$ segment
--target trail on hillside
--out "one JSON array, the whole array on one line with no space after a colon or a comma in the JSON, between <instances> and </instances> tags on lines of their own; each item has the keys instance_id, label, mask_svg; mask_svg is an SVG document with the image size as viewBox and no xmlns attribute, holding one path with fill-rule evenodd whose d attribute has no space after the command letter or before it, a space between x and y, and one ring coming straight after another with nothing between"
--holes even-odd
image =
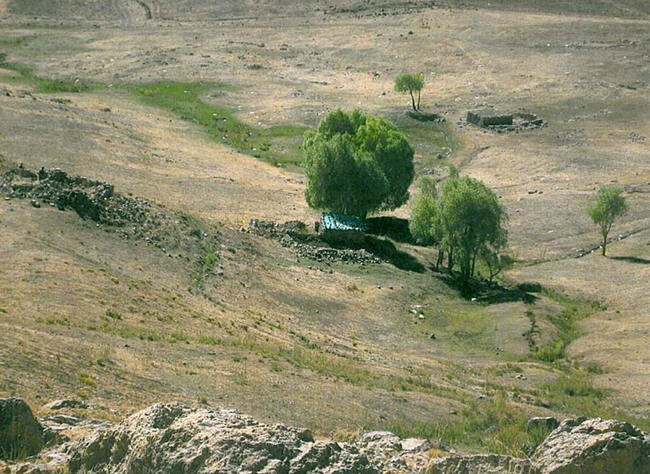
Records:
<instances>
[{"instance_id":1,"label":"trail on hillside","mask_svg":"<svg viewBox=\"0 0 650 474\"><path fill-rule=\"evenodd\" d=\"M111 7L115 12L120 22L120 27L125 28L130 28L133 26L134 20L149 20L153 17L151 8L142 0L111 0Z\"/></svg>"}]
</instances>

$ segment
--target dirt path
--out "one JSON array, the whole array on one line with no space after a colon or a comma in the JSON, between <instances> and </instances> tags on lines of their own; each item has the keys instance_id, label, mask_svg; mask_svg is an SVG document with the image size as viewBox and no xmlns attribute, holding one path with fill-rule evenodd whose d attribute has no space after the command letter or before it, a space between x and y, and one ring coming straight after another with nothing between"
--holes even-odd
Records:
<instances>
[{"instance_id":1,"label":"dirt path","mask_svg":"<svg viewBox=\"0 0 650 474\"><path fill-rule=\"evenodd\" d=\"M120 22L120 27L128 29L133 26L134 20L143 19L152 19L153 16L151 8L143 0L111 0L111 7L116 13Z\"/></svg>"}]
</instances>

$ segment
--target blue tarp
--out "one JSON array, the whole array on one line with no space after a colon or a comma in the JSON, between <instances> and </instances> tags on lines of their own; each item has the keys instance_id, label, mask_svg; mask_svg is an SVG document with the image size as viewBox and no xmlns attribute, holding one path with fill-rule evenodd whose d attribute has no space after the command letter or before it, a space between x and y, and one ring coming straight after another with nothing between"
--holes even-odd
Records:
<instances>
[{"instance_id":1,"label":"blue tarp","mask_svg":"<svg viewBox=\"0 0 650 474\"><path fill-rule=\"evenodd\" d=\"M325 230L348 231L353 231L364 232L366 229L363 219L357 216L353 216L340 214L324 213L322 216L322 222Z\"/></svg>"}]
</instances>

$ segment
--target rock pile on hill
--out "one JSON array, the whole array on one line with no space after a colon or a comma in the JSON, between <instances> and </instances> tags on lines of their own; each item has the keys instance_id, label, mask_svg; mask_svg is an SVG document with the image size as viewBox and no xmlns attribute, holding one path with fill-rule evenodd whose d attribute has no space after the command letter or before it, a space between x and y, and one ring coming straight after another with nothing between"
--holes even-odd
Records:
<instances>
[{"instance_id":1,"label":"rock pile on hill","mask_svg":"<svg viewBox=\"0 0 650 474\"><path fill-rule=\"evenodd\" d=\"M91 220L106 229L116 232L123 238L141 240L158 248L168 254L173 250L187 259L194 261L205 246L216 247L219 239L197 220L187 215L172 213L157 205L146 200L116 193L112 184L79 176L72 176L60 169L42 169L37 173L19 166L8 170L0 178L0 195L5 195L7 199L29 199L32 205L37 208L47 205L63 211L72 209L83 219Z\"/></svg>"},{"instance_id":2,"label":"rock pile on hill","mask_svg":"<svg viewBox=\"0 0 650 474\"><path fill-rule=\"evenodd\" d=\"M365 249L349 249L333 248L321 240L316 235L309 232L305 223L298 221L291 221L281 224L263 220L253 219L245 231L252 234L259 235L278 242L284 247L292 250L300 257L324 263L330 263L371 264L377 264L383 262L380 258Z\"/></svg>"},{"instance_id":3,"label":"rock pile on hill","mask_svg":"<svg viewBox=\"0 0 650 474\"><path fill-rule=\"evenodd\" d=\"M316 441L308 430L261 423L252 418L228 409L198 408L172 403L154 405L113 426L101 425L90 435L43 453L41 460L5 466L0 461L0 472L14 474L53 474L63 472L74 474L306 474L641 474L650 474L650 437L628 423L612 420L578 418L563 421L537 449L530 460L501 455L458 455L435 449L436 457L430 458L431 443L421 439L402 439L390 432L365 432L354 442ZM23 419L27 426L40 426L30 413ZM15 399L0 401L0 405L15 403ZM4 419L0 410L0 428ZM31 453L42 448L41 442ZM33 432L38 436L42 427ZM22 401L22 413L26 406Z\"/></svg>"}]
</instances>

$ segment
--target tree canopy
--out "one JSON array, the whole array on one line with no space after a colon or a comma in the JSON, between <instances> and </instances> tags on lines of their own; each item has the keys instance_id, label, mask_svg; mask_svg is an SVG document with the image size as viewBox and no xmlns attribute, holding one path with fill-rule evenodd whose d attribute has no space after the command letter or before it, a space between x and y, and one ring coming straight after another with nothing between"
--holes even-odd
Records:
<instances>
[{"instance_id":1,"label":"tree canopy","mask_svg":"<svg viewBox=\"0 0 650 474\"><path fill-rule=\"evenodd\" d=\"M464 277L468 278L475 275L476 260L482 260L492 266L498 259L498 255L507 245L507 232L505 228L507 216L503 207L494 193L482 182L469 177L460 177L453 175L443 183L440 193L431 180L421 180L420 185L421 190L413 204L410 225L412 234L420 243L437 247L439 251L438 265L442 264L446 253L448 261L448 268L450 272L457 266Z\"/></svg>"},{"instance_id":2,"label":"tree canopy","mask_svg":"<svg viewBox=\"0 0 650 474\"><path fill-rule=\"evenodd\" d=\"M379 210L393 210L409 200L409 188L414 176L413 149L404 136L394 125L382 118L367 116L356 110L350 113L338 110L329 114L321 123L316 132L308 132L304 139L305 160L304 165L308 180L306 195L307 202L313 208L331 212L363 216Z\"/></svg>"},{"instance_id":3,"label":"tree canopy","mask_svg":"<svg viewBox=\"0 0 650 474\"><path fill-rule=\"evenodd\" d=\"M594 223L598 225L603 239L602 250L602 255L605 256L609 232L610 232L614 222L620 217L626 214L628 210L626 199L622 194L622 189L614 187L603 187L598 192L595 199L587 209L587 213Z\"/></svg>"},{"instance_id":4,"label":"tree canopy","mask_svg":"<svg viewBox=\"0 0 650 474\"><path fill-rule=\"evenodd\" d=\"M405 72L400 74L399 74L395 80L395 91L402 93L409 93L411 98L413 111L420 111L421 92L425 83L423 74L419 73L409 73Z\"/></svg>"}]
</instances>

